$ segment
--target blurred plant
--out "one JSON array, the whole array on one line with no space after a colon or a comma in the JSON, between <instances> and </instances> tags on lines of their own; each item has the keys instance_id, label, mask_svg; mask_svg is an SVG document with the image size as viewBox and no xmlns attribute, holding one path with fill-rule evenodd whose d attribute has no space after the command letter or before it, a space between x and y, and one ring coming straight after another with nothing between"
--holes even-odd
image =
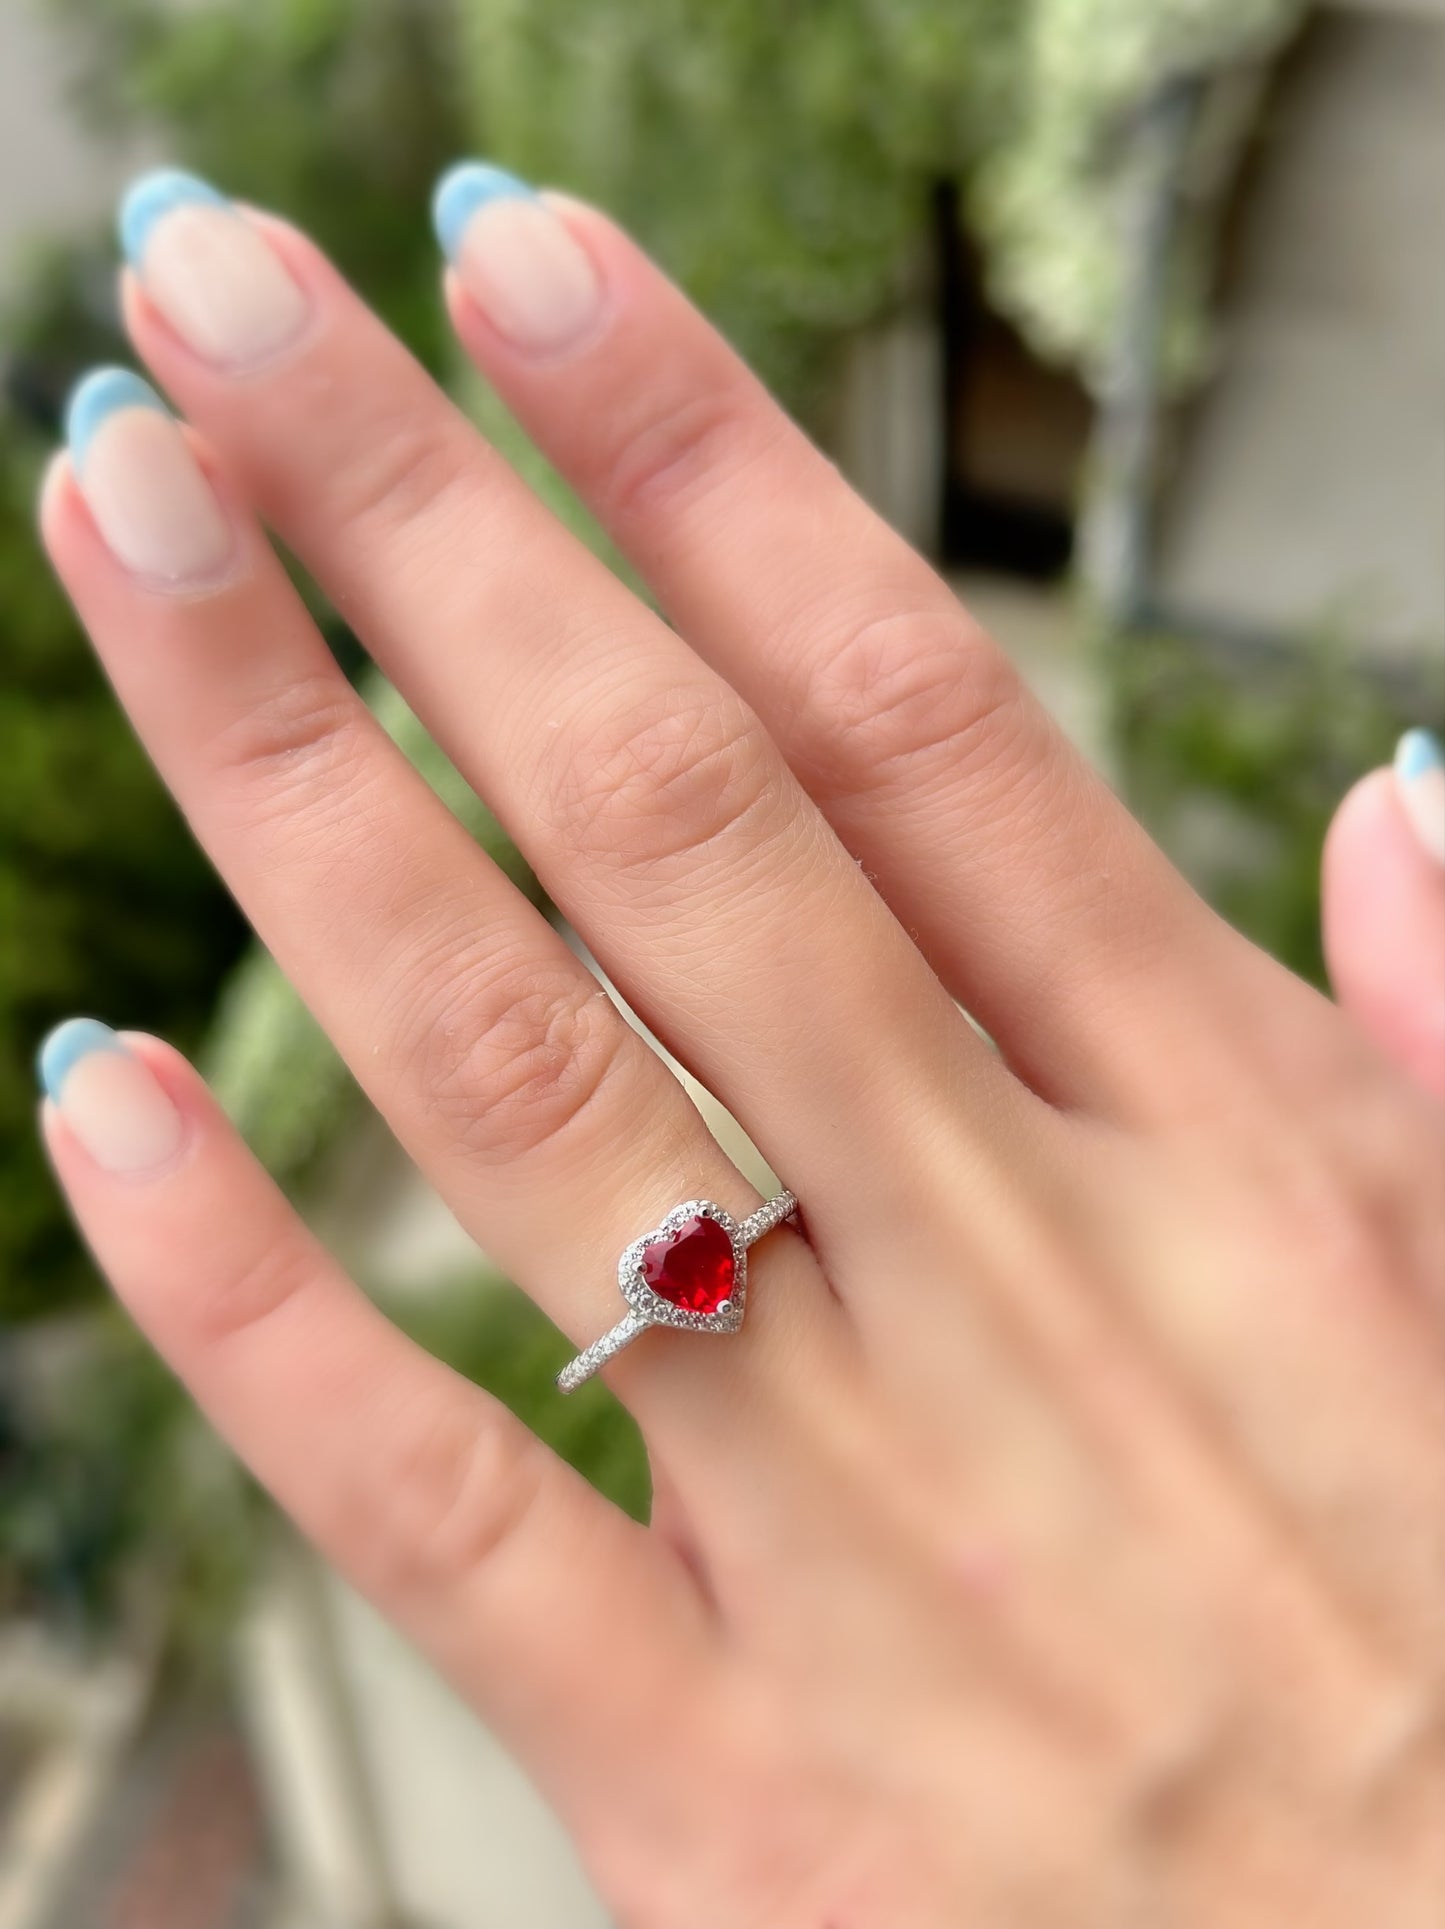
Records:
<instances>
[{"instance_id":1,"label":"blurred plant","mask_svg":"<svg viewBox=\"0 0 1445 1929\"><path fill-rule=\"evenodd\" d=\"M1044 356L1099 374L1120 290L1118 207L1129 126L1142 105L1174 75L1212 73L1268 56L1303 16L1307 0L820 0L786 7L760 0L705 7L676 0L454 0L470 121L501 160L529 177L572 185L620 214L733 339L788 404L806 414L825 396L832 349L907 293L932 186L941 180L969 184L969 222L984 249L992 295ZM1180 248L1168 338L1192 353L1170 355L1181 374L1197 352L1202 282L1198 248Z\"/></svg>"},{"instance_id":2,"label":"blurred plant","mask_svg":"<svg viewBox=\"0 0 1445 1929\"><path fill-rule=\"evenodd\" d=\"M989 249L991 293L1043 356L1076 366L1092 387L1105 378L1126 268L1120 244L1120 196L1128 193L1129 134L1141 110L1171 81L1234 70L1270 58L1304 18L1307 0L1047 0L1016 8L1019 37L1014 64L1015 108L1008 136L991 148L978 175L971 213ZM1193 221L1176 239L1162 332L1164 379L1174 385L1197 371L1204 347L1212 209L1207 199L1192 209ZM1203 123L1196 147L1237 141L1245 125L1226 116Z\"/></svg>"},{"instance_id":3,"label":"blurred plant","mask_svg":"<svg viewBox=\"0 0 1445 1929\"><path fill-rule=\"evenodd\" d=\"M1299 637L1287 652L1215 655L1191 639L1148 634L1111 639L1103 647L1114 700L1120 773L1127 799L1163 845L1223 915L1298 973L1318 984L1326 983L1320 936L1320 855L1327 825L1345 791L1362 772L1388 762L1400 733L1412 723L1445 707L1445 674L1436 668L1426 679L1382 680L1336 635L1323 631Z\"/></svg>"},{"instance_id":4,"label":"blurred plant","mask_svg":"<svg viewBox=\"0 0 1445 1929\"><path fill-rule=\"evenodd\" d=\"M74 59L79 102L97 129L159 135L176 161L218 180L235 196L282 211L313 234L422 359L435 366L443 352L445 324L436 295L435 247L420 215L437 172L464 142L464 131L453 104L454 39L448 0L222 0L200 7L177 7L172 0L43 0L44 9L65 32Z\"/></svg>"},{"instance_id":5,"label":"blurred plant","mask_svg":"<svg viewBox=\"0 0 1445 1929\"><path fill-rule=\"evenodd\" d=\"M926 236L930 192L939 179L956 179L1009 127L1020 12L1013 0L855 0L785 6L754 0L701 8L691 0L454 0L467 119L490 152L525 176L573 188L613 210L661 260L794 410L810 416L826 399L833 355L847 335L899 301Z\"/></svg>"}]
</instances>

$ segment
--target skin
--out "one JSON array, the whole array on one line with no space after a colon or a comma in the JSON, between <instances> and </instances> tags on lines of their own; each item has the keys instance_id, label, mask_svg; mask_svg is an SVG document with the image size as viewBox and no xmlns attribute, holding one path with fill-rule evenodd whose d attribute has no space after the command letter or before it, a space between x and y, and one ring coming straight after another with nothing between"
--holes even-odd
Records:
<instances>
[{"instance_id":1,"label":"skin","mask_svg":"<svg viewBox=\"0 0 1445 1929\"><path fill-rule=\"evenodd\" d=\"M336 1270L174 1053L132 1040L183 1114L182 1145L157 1171L110 1177L49 1107L45 1127L59 1178L115 1289L217 1426L317 1545L432 1656L532 1771L627 1929L1134 1929L1437 1929L1445 1872L1445 1128L1440 1106L1445 879L1417 848L1382 776L1348 801L1328 852L1330 947L1351 1017L1221 925L1074 753L940 580L857 500L676 291L599 213L554 201L601 277L597 324L565 348L531 356L498 334L452 276L447 299L463 345L650 580L669 627L558 528L300 234L252 214L309 298L310 322L287 350L241 376L200 361L127 278L133 344L186 416L239 539L236 566L206 591L175 596L130 577L106 549L63 458L43 499L44 540L155 763L254 923L459 1219L580 1345L616 1319L615 1255L680 1198L757 1203L669 1075L395 753L343 683L253 517L300 553L461 769L512 826L552 894L633 1005L741 1120L805 1209L752 1256L747 1326L728 1343L649 1333L608 1370L649 1441L658 1498L650 1530L621 1518L482 1394L407 1344Z\"/></svg>"},{"instance_id":2,"label":"skin","mask_svg":"<svg viewBox=\"0 0 1445 1929\"><path fill-rule=\"evenodd\" d=\"M1342 1004L1403 1070L1437 1098L1445 1099L1445 897L1441 871L1412 836L1403 835L1399 797L1390 772L1377 771L1362 780L1344 800L1331 827L1324 854L1324 936L1331 977Z\"/></svg>"}]
</instances>

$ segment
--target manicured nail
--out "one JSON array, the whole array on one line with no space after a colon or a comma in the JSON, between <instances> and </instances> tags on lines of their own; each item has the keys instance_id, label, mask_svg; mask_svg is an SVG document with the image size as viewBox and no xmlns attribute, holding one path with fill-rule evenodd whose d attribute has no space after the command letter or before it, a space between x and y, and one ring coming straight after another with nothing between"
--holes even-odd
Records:
<instances>
[{"instance_id":1,"label":"manicured nail","mask_svg":"<svg viewBox=\"0 0 1445 1929\"><path fill-rule=\"evenodd\" d=\"M1401 801L1409 822L1424 849L1438 863L1445 867L1445 753L1438 738L1428 730L1416 728L1406 732L1398 744L1394 761L1394 772Z\"/></svg>"},{"instance_id":2,"label":"manicured nail","mask_svg":"<svg viewBox=\"0 0 1445 1929\"><path fill-rule=\"evenodd\" d=\"M147 294L180 337L204 360L225 368L242 368L262 362L295 338L305 321L309 309L304 293L258 228L205 180L168 168L143 175L131 186L120 207L118 222L121 243Z\"/></svg>"},{"instance_id":3,"label":"manicured nail","mask_svg":"<svg viewBox=\"0 0 1445 1929\"><path fill-rule=\"evenodd\" d=\"M556 212L526 184L497 167L467 161L452 168L438 182L433 201L433 220L440 243L470 295L501 334L523 349L544 351L562 348L588 328L597 313L602 288L593 261Z\"/></svg>"},{"instance_id":4,"label":"manicured nail","mask_svg":"<svg viewBox=\"0 0 1445 1929\"><path fill-rule=\"evenodd\" d=\"M120 368L105 368L88 374L73 392L66 414L67 440L76 479L105 542L122 563L138 575L175 584L205 580L219 573L234 549L234 533L179 426L154 390L136 374Z\"/></svg>"},{"instance_id":5,"label":"manicured nail","mask_svg":"<svg viewBox=\"0 0 1445 1929\"><path fill-rule=\"evenodd\" d=\"M90 1018L73 1018L61 1024L46 1038L39 1056L39 1077L45 1092L96 1164L110 1173L134 1175L165 1163L179 1147L184 1128L179 1111L146 1065L105 1024Z\"/></svg>"}]
</instances>

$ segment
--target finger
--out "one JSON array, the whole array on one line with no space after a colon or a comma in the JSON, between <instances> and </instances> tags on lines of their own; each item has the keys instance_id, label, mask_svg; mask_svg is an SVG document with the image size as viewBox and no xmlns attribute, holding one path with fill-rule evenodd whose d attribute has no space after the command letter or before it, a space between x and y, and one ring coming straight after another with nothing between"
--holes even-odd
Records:
<instances>
[{"instance_id":1,"label":"finger","mask_svg":"<svg viewBox=\"0 0 1445 1929\"><path fill-rule=\"evenodd\" d=\"M349 688L262 534L202 467L182 432L137 377L102 376L82 385L72 409L72 439L86 494L61 458L45 491L41 523L49 551L139 732L192 824L266 944L333 1038L394 1130L471 1232L580 1344L596 1337L619 1318L616 1254L681 1198L712 1197L741 1215L757 1197L723 1157L669 1073L633 1032L564 943L447 812ZM665 1445L707 1433L711 1403L779 1330L800 1338L833 1309L801 1242L784 1231L758 1253L756 1317L732 1348L664 1347L651 1335L616 1363L615 1383Z\"/></svg>"},{"instance_id":2,"label":"finger","mask_svg":"<svg viewBox=\"0 0 1445 1929\"><path fill-rule=\"evenodd\" d=\"M343 1276L246 1149L188 1065L158 1042L77 1019L50 1036L43 1054L46 1138L57 1173L88 1241L124 1304L225 1438L317 1546L433 1657L574 1817L622 1779L663 1794L680 1720L708 1675L708 1644L691 1582L664 1545L601 1498L490 1397L403 1338Z\"/></svg>"},{"instance_id":3,"label":"finger","mask_svg":"<svg viewBox=\"0 0 1445 1929\"><path fill-rule=\"evenodd\" d=\"M143 184L130 245L142 278L128 281L128 324L141 353L219 449L258 508L314 570L390 677L518 838L554 898L652 1029L738 1114L808 1206L815 1230L877 1217L880 1179L875 1149L848 1122L860 1116L907 1119L925 1091L953 1093L966 1076L995 1139L1008 1092L1000 1068L963 1026L933 975L812 808L749 709L535 500L307 242L278 223L195 202L157 214ZM289 281L305 315L263 353L215 261L232 249ZM224 345L215 332L246 322Z\"/></svg>"},{"instance_id":4,"label":"finger","mask_svg":"<svg viewBox=\"0 0 1445 1929\"><path fill-rule=\"evenodd\" d=\"M1445 1098L1445 767L1432 737L1412 731L1403 741L1394 772L1377 771L1357 785L1340 806L1326 841L1323 877L1324 942L1331 978L1341 1003L1394 1061L1429 1092Z\"/></svg>"},{"instance_id":5,"label":"finger","mask_svg":"<svg viewBox=\"0 0 1445 1929\"><path fill-rule=\"evenodd\" d=\"M861 501L672 285L602 215L556 196L538 200L509 177L476 166L458 169L438 194L439 229L456 265L447 286L460 339L531 434L642 570L687 639L755 706L795 770L950 985L1035 1087L1063 1100L1099 1100L1139 1063L1158 1064L1161 1039L1177 1072L1202 961L1232 942L1027 692L1014 669L927 565ZM552 230L586 255L604 291L589 318L558 342L525 305L540 298L535 256ZM1198 1027L1200 1061L1217 1064L1217 1042Z\"/></svg>"}]
</instances>

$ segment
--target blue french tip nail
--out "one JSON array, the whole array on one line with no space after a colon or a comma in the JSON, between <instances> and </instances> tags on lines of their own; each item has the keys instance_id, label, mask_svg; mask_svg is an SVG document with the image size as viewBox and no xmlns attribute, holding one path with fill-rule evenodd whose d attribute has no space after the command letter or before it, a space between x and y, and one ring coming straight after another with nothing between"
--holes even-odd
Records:
<instances>
[{"instance_id":1,"label":"blue french tip nail","mask_svg":"<svg viewBox=\"0 0 1445 1929\"><path fill-rule=\"evenodd\" d=\"M466 227L477 210L487 202L500 198L534 197L534 190L515 176L496 166L474 161L465 161L452 166L439 180L433 194L432 207L433 224L439 241L448 259L455 262Z\"/></svg>"},{"instance_id":2,"label":"blue french tip nail","mask_svg":"<svg viewBox=\"0 0 1445 1929\"><path fill-rule=\"evenodd\" d=\"M89 372L74 388L66 406L65 417L66 440L77 471L83 466L86 454L97 431L107 417L120 409L142 407L169 414L165 404L153 388L133 371L119 367L105 367Z\"/></svg>"},{"instance_id":3,"label":"blue french tip nail","mask_svg":"<svg viewBox=\"0 0 1445 1929\"><path fill-rule=\"evenodd\" d=\"M79 1017L64 1021L49 1033L39 1051L37 1062L39 1083L52 1102L59 1103L67 1075L79 1060L97 1051L124 1052L125 1048L112 1029L95 1018Z\"/></svg>"},{"instance_id":4,"label":"blue french tip nail","mask_svg":"<svg viewBox=\"0 0 1445 1929\"><path fill-rule=\"evenodd\" d=\"M230 205L226 197L200 177L174 168L152 170L139 177L127 190L118 208L117 225L121 247L133 267L140 267L148 237L158 220L175 208L189 204L226 207Z\"/></svg>"},{"instance_id":5,"label":"blue french tip nail","mask_svg":"<svg viewBox=\"0 0 1445 1929\"><path fill-rule=\"evenodd\" d=\"M1431 731L1421 728L1412 728L1401 737L1395 755L1395 768L1400 780L1407 782L1416 780L1433 770L1445 768L1445 750L1438 739Z\"/></svg>"}]
</instances>

